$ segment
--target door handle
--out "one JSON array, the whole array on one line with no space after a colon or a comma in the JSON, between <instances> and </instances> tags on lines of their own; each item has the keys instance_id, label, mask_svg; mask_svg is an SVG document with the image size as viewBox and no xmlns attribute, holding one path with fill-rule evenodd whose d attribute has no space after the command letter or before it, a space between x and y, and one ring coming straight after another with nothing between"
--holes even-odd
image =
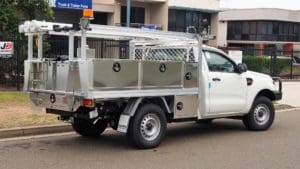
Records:
<instances>
[{"instance_id":1,"label":"door handle","mask_svg":"<svg viewBox=\"0 0 300 169\"><path fill-rule=\"evenodd\" d=\"M219 78L213 78L212 80L216 82L220 82L222 80Z\"/></svg>"}]
</instances>

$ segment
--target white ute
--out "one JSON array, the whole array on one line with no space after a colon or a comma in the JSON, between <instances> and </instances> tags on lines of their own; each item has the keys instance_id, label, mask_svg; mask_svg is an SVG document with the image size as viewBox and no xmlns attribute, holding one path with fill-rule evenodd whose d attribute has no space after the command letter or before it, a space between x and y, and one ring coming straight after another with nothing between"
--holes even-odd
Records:
<instances>
[{"instance_id":1,"label":"white ute","mask_svg":"<svg viewBox=\"0 0 300 169\"><path fill-rule=\"evenodd\" d=\"M38 21L27 21L19 27L20 31L28 37L28 58L25 62L25 81L24 90L29 92L32 102L37 106L45 107L47 112L59 115L61 120L71 123L75 131L82 136L98 136L109 126L117 131L125 133L131 142L139 148L153 148L160 144L166 132L167 123L188 121L209 122L217 118L228 118L241 119L249 130L266 130L272 125L275 115L275 110L272 102L281 99L282 95L280 78L271 78L270 76L254 72L248 71L245 64L237 64L224 53L218 49L202 45L202 38L196 35L187 33L168 32L109 26L90 25L88 19L83 18L80 24L72 25ZM114 51L116 56L109 56L100 59L95 53L95 49L91 49L87 44L89 38L97 39L126 40L129 44L128 58L118 58L119 51ZM69 48L68 59L56 59L44 58L42 45L43 35L65 36L69 38ZM33 37L37 37L38 51L35 57L33 50ZM80 45L75 46L74 37L80 39Z\"/></svg>"}]
</instances>

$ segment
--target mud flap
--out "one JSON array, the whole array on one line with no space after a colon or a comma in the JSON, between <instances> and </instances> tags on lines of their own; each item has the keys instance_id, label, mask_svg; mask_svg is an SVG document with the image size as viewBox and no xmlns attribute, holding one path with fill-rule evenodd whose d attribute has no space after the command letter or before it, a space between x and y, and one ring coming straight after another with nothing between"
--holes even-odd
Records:
<instances>
[{"instance_id":1,"label":"mud flap","mask_svg":"<svg viewBox=\"0 0 300 169\"><path fill-rule=\"evenodd\" d=\"M126 115L122 114L120 117L120 118L117 131L123 133L127 133L127 130L129 125L130 115Z\"/></svg>"}]
</instances>

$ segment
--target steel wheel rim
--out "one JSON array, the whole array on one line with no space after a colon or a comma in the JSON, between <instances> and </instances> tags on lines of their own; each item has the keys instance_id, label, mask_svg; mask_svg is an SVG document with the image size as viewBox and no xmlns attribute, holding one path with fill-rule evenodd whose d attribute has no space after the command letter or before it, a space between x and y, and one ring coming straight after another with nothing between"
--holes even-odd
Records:
<instances>
[{"instance_id":1,"label":"steel wheel rim","mask_svg":"<svg viewBox=\"0 0 300 169\"><path fill-rule=\"evenodd\" d=\"M269 121L270 117L270 110L268 106L264 104L260 104L256 106L254 110L254 119L257 124L262 125L266 124Z\"/></svg>"},{"instance_id":2,"label":"steel wheel rim","mask_svg":"<svg viewBox=\"0 0 300 169\"><path fill-rule=\"evenodd\" d=\"M152 141L156 139L160 133L161 125L159 117L155 114L153 113L149 113L144 116L141 122L140 129L141 134L144 139L148 141Z\"/></svg>"}]
</instances>

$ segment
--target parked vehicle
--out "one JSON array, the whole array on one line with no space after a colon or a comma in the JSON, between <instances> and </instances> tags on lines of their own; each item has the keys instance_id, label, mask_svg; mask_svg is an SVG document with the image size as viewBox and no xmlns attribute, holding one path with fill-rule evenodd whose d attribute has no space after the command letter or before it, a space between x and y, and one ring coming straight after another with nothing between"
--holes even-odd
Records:
<instances>
[{"instance_id":1,"label":"parked vehicle","mask_svg":"<svg viewBox=\"0 0 300 169\"><path fill-rule=\"evenodd\" d=\"M187 121L208 122L217 118L228 118L241 119L248 129L259 131L266 130L272 125L275 115L275 111L272 101L280 100L282 96L280 79L254 72L248 71L245 64L237 64L224 53L218 49L202 45L202 38L193 34L147 30L109 26L89 25L88 19L82 19L80 25L74 25L35 21L27 21L20 26L20 31L28 35L28 58L25 62L25 90L29 92L32 102L37 106L46 107L47 113L59 115L61 120L71 122L75 131L82 136L99 136L109 126L118 131L126 134L133 144L139 148L152 148L159 145L166 133L167 123ZM106 39L125 39L130 42L129 59L117 59L95 58L95 51L88 48L86 41L87 37ZM60 61L43 58L42 37L46 34L69 37L69 57ZM77 49L77 57L74 56L74 37L81 37L81 47ZM33 37L37 35L38 56L33 58Z\"/></svg>"},{"instance_id":2,"label":"parked vehicle","mask_svg":"<svg viewBox=\"0 0 300 169\"><path fill-rule=\"evenodd\" d=\"M300 57L298 57L294 56L292 62L293 60L293 65L296 66L300 66Z\"/></svg>"}]
</instances>

